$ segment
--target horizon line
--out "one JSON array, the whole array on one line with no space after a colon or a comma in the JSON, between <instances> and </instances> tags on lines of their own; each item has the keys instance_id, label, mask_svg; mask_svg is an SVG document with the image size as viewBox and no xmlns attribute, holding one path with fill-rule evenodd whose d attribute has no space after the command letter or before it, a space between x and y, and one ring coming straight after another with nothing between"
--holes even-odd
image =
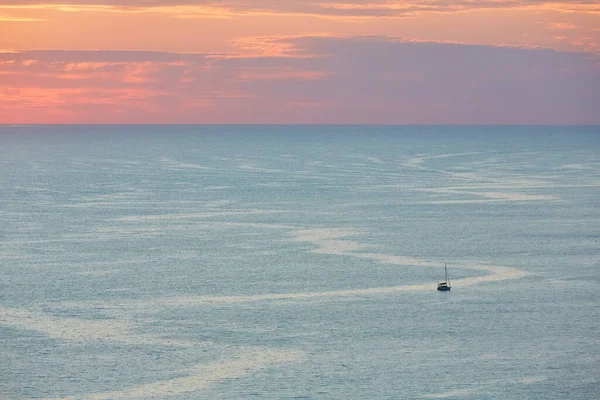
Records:
<instances>
[{"instance_id":1,"label":"horizon line","mask_svg":"<svg viewBox=\"0 0 600 400\"><path fill-rule=\"evenodd\" d=\"M600 123L593 124L579 123L549 124L551 123L533 123L513 124L491 123L487 124L475 123L149 123L52 123L0 123L0 127L24 127L47 126L416 126L436 126L459 127L476 127L480 126L491 127L521 127L525 126L532 127L540 126L551 127L600 127Z\"/></svg>"}]
</instances>

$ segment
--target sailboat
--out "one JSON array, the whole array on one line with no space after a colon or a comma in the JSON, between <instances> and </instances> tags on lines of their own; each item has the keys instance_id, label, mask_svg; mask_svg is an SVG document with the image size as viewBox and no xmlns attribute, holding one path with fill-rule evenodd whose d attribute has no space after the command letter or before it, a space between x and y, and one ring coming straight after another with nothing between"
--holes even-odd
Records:
<instances>
[{"instance_id":1,"label":"sailboat","mask_svg":"<svg viewBox=\"0 0 600 400\"><path fill-rule=\"evenodd\" d=\"M438 282L437 289L439 291L449 291L451 290L451 286L448 277L447 269L447 265L445 262L444 266L445 272L445 281L441 282Z\"/></svg>"}]
</instances>

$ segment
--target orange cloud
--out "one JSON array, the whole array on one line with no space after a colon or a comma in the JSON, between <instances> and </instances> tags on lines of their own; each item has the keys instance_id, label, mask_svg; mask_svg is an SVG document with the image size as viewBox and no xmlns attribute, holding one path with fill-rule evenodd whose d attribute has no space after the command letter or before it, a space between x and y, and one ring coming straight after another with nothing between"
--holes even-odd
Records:
<instances>
[{"instance_id":1,"label":"orange cloud","mask_svg":"<svg viewBox=\"0 0 600 400\"><path fill-rule=\"evenodd\" d=\"M104 67L119 65L123 65L123 63L99 62L74 62L65 64L63 69L66 71L91 71L106 68Z\"/></svg>"},{"instance_id":2,"label":"orange cloud","mask_svg":"<svg viewBox=\"0 0 600 400\"><path fill-rule=\"evenodd\" d=\"M25 30L18 24L7 23L0 27L0 47L10 49L142 49L175 52L270 54L274 56L288 56L292 50L283 48L284 44L244 38L259 38L298 35L321 35L324 31L336 35L358 36L362 34L409 37L427 41L473 43L497 45L506 44L521 46L549 46L561 50L574 49L570 41L558 42L548 35L548 28L556 24L567 24L578 27L579 32L595 35L594 41L598 42L600 38L593 30L600 22L597 16L587 13L564 11L565 2L527 1L476 1L464 2L441 0L423 1L387 1L371 0L365 3L356 0L318 1L289 0L277 2L270 0L205 0L145 1L109 0L79 1L64 10L65 1L46 0L44 5L32 3L21 8L17 0L0 0L14 4L9 8L0 8L0 14L7 13L18 18L45 19L44 23L30 23Z\"/></svg>"},{"instance_id":3,"label":"orange cloud","mask_svg":"<svg viewBox=\"0 0 600 400\"><path fill-rule=\"evenodd\" d=\"M38 18L22 17L16 16L0 15L0 23L3 22L42 22L46 19Z\"/></svg>"},{"instance_id":4,"label":"orange cloud","mask_svg":"<svg viewBox=\"0 0 600 400\"><path fill-rule=\"evenodd\" d=\"M553 0L474 0L468 2L453 0L431 0L427 1L413 0L398 1L390 0L371 0L367 2L352 0L341 1L337 0L291 0L276 2L269 0L255 0L251 2L243 0L158 0L154 1L140 0L105 0L77 1L71 0L47 1L26 0L22 1L0 0L0 8L9 9L51 9L66 12L124 12L131 13L154 12L169 14L178 18L226 18L234 16L249 15L293 14L335 18L344 17L388 17L408 16L429 12L437 13L442 12L448 13L475 10L532 9L600 14L600 7L597 3L586 0L559 1Z\"/></svg>"},{"instance_id":5,"label":"orange cloud","mask_svg":"<svg viewBox=\"0 0 600 400\"><path fill-rule=\"evenodd\" d=\"M549 29L558 30L564 30L577 29L577 26L567 23L561 22L563 23L552 23L549 27Z\"/></svg>"}]
</instances>

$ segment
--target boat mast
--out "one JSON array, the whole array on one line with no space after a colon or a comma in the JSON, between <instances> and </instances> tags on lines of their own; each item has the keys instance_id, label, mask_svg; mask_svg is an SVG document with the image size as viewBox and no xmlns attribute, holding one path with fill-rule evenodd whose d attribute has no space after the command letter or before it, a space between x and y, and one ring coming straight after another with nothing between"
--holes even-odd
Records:
<instances>
[{"instance_id":1,"label":"boat mast","mask_svg":"<svg viewBox=\"0 0 600 400\"><path fill-rule=\"evenodd\" d=\"M445 282L448 283L449 283L448 279L447 268L447 263L445 263Z\"/></svg>"}]
</instances>

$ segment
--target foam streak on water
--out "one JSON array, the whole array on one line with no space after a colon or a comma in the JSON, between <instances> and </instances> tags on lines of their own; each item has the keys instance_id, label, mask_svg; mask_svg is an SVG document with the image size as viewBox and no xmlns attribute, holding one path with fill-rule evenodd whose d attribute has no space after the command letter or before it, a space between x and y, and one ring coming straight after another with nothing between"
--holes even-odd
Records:
<instances>
[{"instance_id":1,"label":"foam streak on water","mask_svg":"<svg viewBox=\"0 0 600 400\"><path fill-rule=\"evenodd\" d=\"M120 391L91 394L82 397L72 396L45 400L73 400L77 399L94 400L133 399L148 399L167 396L178 396L199 391L226 380L230 379L241 378L245 375L255 373L268 367L280 367L290 363L303 361L305 357L302 352L294 351L280 351L268 349L250 348L244 350L234 359L201 364L191 368L185 372L187 376L179 378L161 381L134 387Z\"/></svg>"}]
</instances>

